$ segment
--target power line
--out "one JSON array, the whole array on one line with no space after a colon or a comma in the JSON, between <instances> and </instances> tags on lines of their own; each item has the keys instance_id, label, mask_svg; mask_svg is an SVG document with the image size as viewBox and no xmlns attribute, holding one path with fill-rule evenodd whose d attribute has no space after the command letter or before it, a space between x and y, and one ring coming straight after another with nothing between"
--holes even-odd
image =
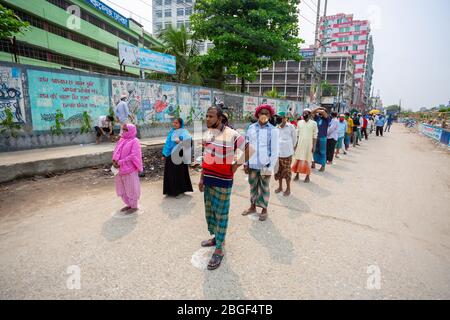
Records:
<instances>
[{"instance_id":1,"label":"power line","mask_svg":"<svg viewBox=\"0 0 450 320\"><path fill-rule=\"evenodd\" d=\"M152 23L152 21L137 14L136 14L128 9L125 8L121 6L110 0L105 0L116 6L119 8L120 8L126 11L130 14L132 14L150 23Z\"/></svg>"},{"instance_id":2,"label":"power line","mask_svg":"<svg viewBox=\"0 0 450 320\"><path fill-rule=\"evenodd\" d=\"M307 2L303 1L302 3L304 3L308 8L314 12L315 15L317 12L317 11L310 6Z\"/></svg>"},{"instance_id":3,"label":"power line","mask_svg":"<svg viewBox=\"0 0 450 320\"><path fill-rule=\"evenodd\" d=\"M310 20L299 13L299 16L306 20L308 22L315 26L315 23Z\"/></svg>"}]
</instances>

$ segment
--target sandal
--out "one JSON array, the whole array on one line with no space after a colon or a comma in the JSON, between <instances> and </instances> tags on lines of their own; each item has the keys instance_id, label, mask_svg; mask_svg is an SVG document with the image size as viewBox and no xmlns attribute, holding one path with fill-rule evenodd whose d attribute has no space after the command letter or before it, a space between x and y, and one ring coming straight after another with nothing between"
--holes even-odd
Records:
<instances>
[{"instance_id":1,"label":"sandal","mask_svg":"<svg viewBox=\"0 0 450 320\"><path fill-rule=\"evenodd\" d=\"M242 214L242 216L247 216L253 214L258 212L255 210L245 210Z\"/></svg>"},{"instance_id":2,"label":"sandal","mask_svg":"<svg viewBox=\"0 0 450 320\"><path fill-rule=\"evenodd\" d=\"M206 240L201 242L201 246L204 247L212 247L216 245L216 241L214 237L213 239Z\"/></svg>"},{"instance_id":3,"label":"sandal","mask_svg":"<svg viewBox=\"0 0 450 320\"><path fill-rule=\"evenodd\" d=\"M225 255L213 254L211 259L209 262L207 269L210 270L214 270L218 268L220 266L224 256Z\"/></svg>"}]
</instances>

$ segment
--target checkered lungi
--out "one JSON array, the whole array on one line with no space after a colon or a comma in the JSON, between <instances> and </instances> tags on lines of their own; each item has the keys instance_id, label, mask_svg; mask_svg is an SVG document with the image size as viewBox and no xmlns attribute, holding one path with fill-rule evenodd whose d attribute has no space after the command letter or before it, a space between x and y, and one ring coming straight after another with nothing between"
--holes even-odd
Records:
<instances>
[{"instance_id":1,"label":"checkered lungi","mask_svg":"<svg viewBox=\"0 0 450 320\"><path fill-rule=\"evenodd\" d=\"M280 157L278 163L278 171L275 175L275 180L286 179L286 180L290 180L292 176L291 166L292 162L292 156L284 158Z\"/></svg>"},{"instance_id":2,"label":"checkered lungi","mask_svg":"<svg viewBox=\"0 0 450 320\"><path fill-rule=\"evenodd\" d=\"M210 234L215 236L216 244L216 249L222 249L222 246L225 239L228 223L228 217L230 205L230 200L232 188L223 188L212 186L206 186L205 184L204 189L205 215L208 227Z\"/></svg>"},{"instance_id":3,"label":"checkered lungi","mask_svg":"<svg viewBox=\"0 0 450 320\"><path fill-rule=\"evenodd\" d=\"M262 209L267 209L270 196L270 180L271 176L261 176L261 170L249 169L249 181L250 187L251 203L257 207L264 208Z\"/></svg>"}]
</instances>

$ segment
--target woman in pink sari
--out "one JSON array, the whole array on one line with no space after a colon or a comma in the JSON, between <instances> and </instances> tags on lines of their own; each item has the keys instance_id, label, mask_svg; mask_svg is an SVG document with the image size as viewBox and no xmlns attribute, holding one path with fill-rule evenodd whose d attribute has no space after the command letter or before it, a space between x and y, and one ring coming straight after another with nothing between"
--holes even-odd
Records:
<instances>
[{"instance_id":1,"label":"woman in pink sari","mask_svg":"<svg viewBox=\"0 0 450 320\"><path fill-rule=\"evenodd\" d=\"M137 130L135 126L131 124L124 124L122 128L123 130L123 134L116 147L113 154L113 167L120 169L115 179L115 183L117 195L122 198L126 206L120 210L129 214L136 212L138 209L138 201L140 197L140 183L138 173L143 171L142 154L140 143L138 139L136 138Z\"/></svg>"}]
</instances>

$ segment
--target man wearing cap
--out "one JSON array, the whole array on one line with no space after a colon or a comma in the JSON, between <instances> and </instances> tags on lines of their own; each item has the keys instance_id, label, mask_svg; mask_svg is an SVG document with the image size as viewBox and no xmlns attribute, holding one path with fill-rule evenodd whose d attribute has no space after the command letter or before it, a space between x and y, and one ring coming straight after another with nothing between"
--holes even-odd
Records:
<instances>
[{"instance_id":1,"label":"man wearing cap","mask_svg":"<svg viewBox=\"0 0 450 320\"><path fill-rule=\"evenodd\" d=\"M343 144L346 135L347 129L347 122L345 118L345 114L340 114L338 125L338 139L336 145L336 151L335 158L339 158L339 155L341 148L343 151L345 155L346 153L344 146L344 142Z\"/></svg>"},{"instance_id":2,"label":"man wearing cap","mask_svg":"<svg viewBox=\"0 0 450 320\"><path fill-rule=\"evenodd\" d=\"M290 184L292 175L291 166L292 162L292 158L297 141L297 131L294 125L289 123L290 115L289 113L287 116L285 112L281 112L277 115L281 118L281 122L277 127L279 131L279 155L278 170L275 176L275 180L278 180L279 184L279 188L274 193L279 193L283 191L282 182L284 178L286 181L286 191L284 192L284 196L290 196Z\"/></svg>"},{"instance_id":3,"label":"man wearing cap","mask_svg":"<svg viewBox=\"0 0 450 320\"><path fill-rule=\"evenodd\" d=\"M128 107L128 103L126 102L127 98L127 95L122 95L120 100L115 109L115 115L117 124L120 125L120 134L122 134L122 128L124 124L129 124L130 112Z\"/></svg>"},{"instance_id":4,"label":"man wearing cap","mask_svg":"<svg viewBox=\"0 0 450 320\"><path fill-rule=\"evenodd\" d=\"M311 114L312 113L310 109L304 109L303 114L303 120L298 121L298 142L294 156L294 164L292 170L296 175L293 181L299 181L299 173L307 175L304 181L306 183L310 182L311 167L311 163L313 159L313 155L317 141L318 133L318 127L316 122L312 119Z\"/></svg>"},{"instance_id":5,"label":"man wearing cap","mask_svg":"<svg viewBox=\"0 0 450 320\"><path fill-rule=\"evenodd\" d=\"M249 179L251 198L251 207L243 213L243 216L256 213L257 207L263 208L259 220L264 222L268 216L267 208L270 196L270 179L274 171L278 161L279 149L279 133L278 129L269 123L269 119L274 116L275 112L273 107L269 105L261 105L256 109L255 116L259 121L249 126L246 135L246 140L255 151L254 155L249 159L244 168L249 175Z\"/></svg>"}]
</instances>

